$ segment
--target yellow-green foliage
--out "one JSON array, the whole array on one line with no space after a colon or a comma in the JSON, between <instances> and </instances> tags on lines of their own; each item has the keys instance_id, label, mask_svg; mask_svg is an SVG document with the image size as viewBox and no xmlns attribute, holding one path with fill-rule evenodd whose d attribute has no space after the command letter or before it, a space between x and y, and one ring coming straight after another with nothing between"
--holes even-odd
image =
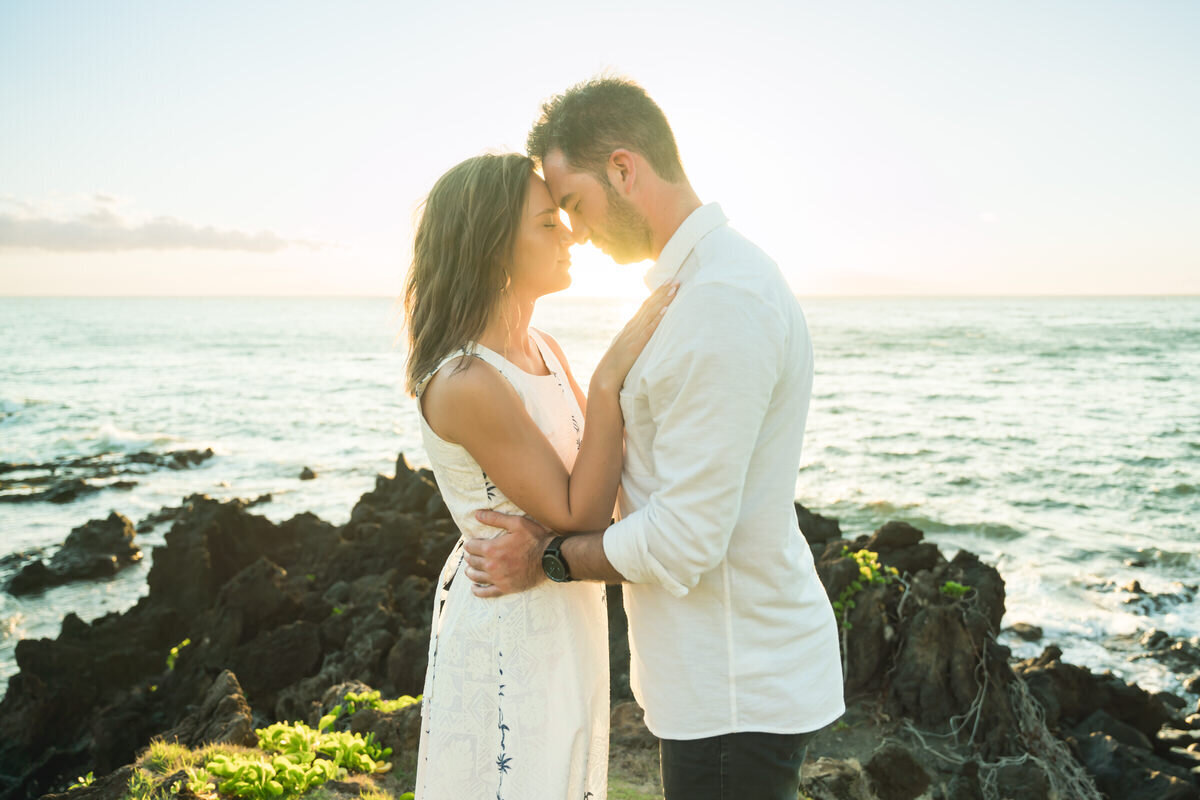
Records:
<instances>
[{"instance_id":1,"label":"yellow-green foliage","mask_svg":"<svg viewBox=\"0 0 1200 800\"><path fill-rule=\"evenodd\" d=\"M942 594L954 599L960 599L972 590L973 587L953 581L947 581L939 588Z\"/></svg>"},{"instance_id":2,"label":"yellow-green foliage","mask_svg":"<svg viewBox=\"0 0 1200 800\"><path fill-rule=\"evenodd\" d=\"M323 731L331 727L337 719L343 716L347 716L368 708L375 709L385 713L392 712L421 701L421 696L404 696L391 700L383 700L378 689L373 691L360 693L349 692L345 695L342 703L334 707L329 714L323 716L319 722L318 729Z\"/></svg>"},{"instance_id":3,"label":"yellow-green foliage","mask_svg":"<svg viewBox=\"0 0 1200 800\"><path fill-rule=\"evenodd\" d=\"M90 786L94 781L94 776L93 771L90 771L82 776L77 777L76 782L72 784L68 787L68 790Z\"/></svg>"},{"instance_id":4,"label":"yellow-green foliage","mask_svg":"<svg viewBox=\"0 0 1200 800\"><path fill-rule=\"evenodd\" d=\"M380 747L371 733L365 738L358 734L316 731L299 722L278 723L256 731L263 754L215 754L206 760L204 767L216 782L220 794L250 800L268 800L301 794L332 779L345 777L349 771L369 774L386 772L392 767L385 759L391 755L391 749Z\"/></svg>"},{"instance_id":5,"label":"yellow-green foliage","mask_svg":"<svg viewBox=\"0 0 1200 800\"><path fill-rule=\"evenodd\" d=\"M398 799L389 792L379 789L372 788L361 791L359 796L359 800L396 800ZM405 792L398 800L412 800L414 793L410 792Z\"/></svg>"},{"instance_id":6,"label":"yellow-green foliage","mask_svg":"<svg viewBox=\"0 0 1200 800\"><path fill-rule=\"evenodd\" d=\"M182 767L195 765L193 753L187 747L176 742L168 742L158 739L154 739L138 761L139 766L152 772L163 775L176 771Z\"/></svg>"},{"instance_id":7,"label":"yellow-green foliage","mask_svg":"<svg viewBox=\"0 0 1200 800\"><path fill-rule=\"evenodd\" d=\"M898 570L893 567L885 567L878 562L878 553L865 549L854 551L844 548L842 555L853 559L857 563L859 575L841 593L838 599L832 605L845 630L850 630L852 626L848 619L849 612L856 606L853 597L868 585L888 583L898 576Z\"/></svg>"},{"instance_id":8,"label":"yellow-green foliage","mask_svg":"<svg viewBox=\"0 0 1200 800\"><path fill-rule=\"evenodd\" d=\"M177 781L168 786L159 786L151 775L140 769L135 768L130 776L125 800L165 800L177 794L181 784Z\"/></svg>"},{"instance_id":9,"label":"yellow-green foliage","mask_svg":"<svg viewBox=\"0 0 1200 800\"><path fill-rule=\"evenodd\" d=\"M190 638L186 638L178 644L171 648L166 659L166 666L168 671L173 671L176 662L182 649L191 644Z\"/></svg>"},{"instance_id":10,"label":"yellow-green foliage","mask_svg":"<svg viewBox=\"0 0 1200 800\"><path fill-rule=\"evenodd\" d=\"M330 760L316 758L313 753L275 755L269 759L265 756L247 756L235 757L218 755L206 763L205 769L216 781L220 794L253 800L263 800L301 794L311 788L338 777L344 772Z\"/></svg>"},{"instance_id":11,"label":"yellow-green foliage","mask_svg":"<svg viewBox=\"0 0 1200 800\"><path fill-rule=\"evenodd\" d=\"M333 779L346 779L351 772L369 775L389 772L391 749L383 747L370 733L364 738L361 734L326 730L338 717L371 707L387 712L420 702L420 697L404 697L384 701L378 691L346 695L346 702L322 720L322 729L314 730L301 722L279 723L256 730L259 748L212 744L194 751L178 743L153 740L136 762L125 800L165 800L178 794L184 784L195 794L211 800L234 797L243 800L273 800L298 796ZM363 800L412 800L412 792L396 798L384 791L367 789L362 796ZM186 779L160 785L155 778L184 771ZM90 785L91 774L80 779L76 787Z\"/></svg>"}]
</instances>

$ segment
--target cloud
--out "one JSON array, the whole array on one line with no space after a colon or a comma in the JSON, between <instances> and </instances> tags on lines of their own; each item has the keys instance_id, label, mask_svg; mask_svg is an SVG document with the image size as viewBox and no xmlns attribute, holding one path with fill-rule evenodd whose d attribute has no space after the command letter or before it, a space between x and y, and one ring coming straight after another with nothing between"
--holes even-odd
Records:
<instances>
[{"instance_id":1,"label":"cloud","mask_svg":"<svg viewBox=\"0 0 1200 800\"><path fill-rule=\"evenodd\" d=\"M34 213L28 204L20 203L18 213L0 211L0 249L26 248L60 252L112 252L138 250L176 250L191 249L275 253L294 246L315 250L323 249L321 243L284 238L270 231L246 232L197 225L163 215L143 221L130 221L110 209L114 199L106 195L93 195L94 208L88 212L69 219L57 219Z\"/></svg>"}]
</instances>

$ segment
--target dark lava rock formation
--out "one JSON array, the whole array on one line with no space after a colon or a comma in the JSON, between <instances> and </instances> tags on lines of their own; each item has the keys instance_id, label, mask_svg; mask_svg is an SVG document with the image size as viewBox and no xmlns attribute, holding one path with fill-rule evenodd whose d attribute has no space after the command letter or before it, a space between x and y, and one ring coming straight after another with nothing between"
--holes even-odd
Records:
<instances>
[{"instance_id":1,"label":"dark lava rock formation","mask_svg":"<svg viewBox=\"0 0 1200 800\"><path fill-rule=\"evenodd\" d=\"M134 542L136 532L132 522L114 511L105 520L92 520L72 530L63 545L48 562L37 557L22 566L5 587L13 595L27 594L72 581L111 576L124 567L140 561L143 553Z\"/></svg>"},{"instance_id":2,"label":"dark lava rock formation","mask_svg":"<svg viewBox=\"0 0 1200 800\"><path fill-rule=\"evenodd\" d=\"M214 452L209 448L205 450L181 450L164 453L140 452L131 454L119 453L104 453L88 456L58 459L47 463L14 463L0 462L0 502L40 502L69 503L82 496L110 488L129 489L136 485L135 481L114 478L124 475L144 474L155 469L165 468L177 470L193 467L213 457Z\"/></svg>"}]
</instances>

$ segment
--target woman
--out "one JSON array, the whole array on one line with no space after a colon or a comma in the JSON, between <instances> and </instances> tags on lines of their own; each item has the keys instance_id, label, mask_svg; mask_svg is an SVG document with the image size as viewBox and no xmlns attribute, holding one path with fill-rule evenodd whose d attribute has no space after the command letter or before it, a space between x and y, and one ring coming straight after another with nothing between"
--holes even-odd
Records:
<instances>
[{"instance_id":1,"label":"woman","mask_svg":"<svg viewBox=\"0 0 1200 800\"><path fill-rule=\"evenodd\" d=\"M530 159L517 155L484 155L452 167L432 188L418 226L405 298L410 338L408 390L417 397L424 442L442 495L465 538L497 534L473 518L481 507L527 515L560 532L603 528L612 516L621 468L623 423L617 395L628 371L659 322L675 290L669 285L654 294L617 337L595 370L586 400L555 340L528 326L537 298L568 287L571 235ZM443 568L435 603L424 702L416 791L419 800L519 799L598 800L606 796L609 700L606 605L602 583L546 583L522 594L489 600L472 595L460 545Z\"/></svg>"}]
</instances>

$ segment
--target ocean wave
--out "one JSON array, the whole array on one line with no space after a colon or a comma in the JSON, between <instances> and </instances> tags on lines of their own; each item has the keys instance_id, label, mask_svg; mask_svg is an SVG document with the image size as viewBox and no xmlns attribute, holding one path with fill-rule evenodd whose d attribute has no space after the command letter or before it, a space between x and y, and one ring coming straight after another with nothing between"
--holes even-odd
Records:
<instances>
[{"instance_id":1,"label":"ocean wave","mask_svg":"<svg viewBox=\"0 0 1200 800\"><path fill-rule=\"evenodd\" d=\"M19 639L23 638L25 633L22 626L25 621L25 614L18 612L13 614L0 618L0 641L11 639Z\"/></svg>"},{"instance_id":2,"label":"ocean wave","mask_svg":"<svg viewBox=\"0 0 1200 800\"><path fill-rule=\"evenodd\" d=\"M1171 463L1171 459L1166 457L1158 457L1145 455L1137 458L1119 458L1118 460L1130 466L1158 466Z\"/></svg>"},{"instance_id":3,"label":"ocean wave","mask_svg":"<svg viewBox=\"0 0 1200 800\"><path fill-rule=\"evenodd\" d=\"M1173 551L1155 547L1139 548L1136 552L1136 558L1128 560L1132 566L1146 566L1152 564L1160 566L1173 568L1190 566L1195 560L1197 556L1194 552Z\"/></svg>"},{"instance_id":4,"label":"ocean wave","mask_svg":"<svg viewBox=\"0 0 1200 800\"><path fill-rule=\"evenodd\" d=\"M893 451L881 452L874 454L880 457L888 459L900 459L929 456L937 454L934 451L923 448L907 451Z\"/></svg>"},{"instance_id":5,"label":"ocean wave","mask_svg":"<svg viewBox=\"0 0 1200 800\"><path fill-rule=\"evenodd\" d=\"M80 449L89 451L95 455L107 453L137 453L183 442L184 438L161 432L141 433L122 429L111 423L103 423L98 429L82 437Z\"/></svg>"},{"instance_id":6,"label":"ocean wave","mask_svg":"<svg viewBox=\"0 0 1200 800\"><path fill-rule=\"evenodd\" d=\"M950 524L922 516L903 516L902 520L927 533L938 534L962 534L979 536L986 539L998 541L1009 541L1024 538L1026 534L1004 523L970 523Z\"/></svg>"},{"instance_id":7,"label":"ocean wave","mask_svg":"<svg viewBox=\"0 0 1200 800\"><path fill-rule=\"evenodd\" d=\"M876 514L885 516L895 514L917 508L919 504L913 503L901 503L899 504L884 500L878 500L865 503L863 507L868 511Z\"/></svg>"}]
</instances>

